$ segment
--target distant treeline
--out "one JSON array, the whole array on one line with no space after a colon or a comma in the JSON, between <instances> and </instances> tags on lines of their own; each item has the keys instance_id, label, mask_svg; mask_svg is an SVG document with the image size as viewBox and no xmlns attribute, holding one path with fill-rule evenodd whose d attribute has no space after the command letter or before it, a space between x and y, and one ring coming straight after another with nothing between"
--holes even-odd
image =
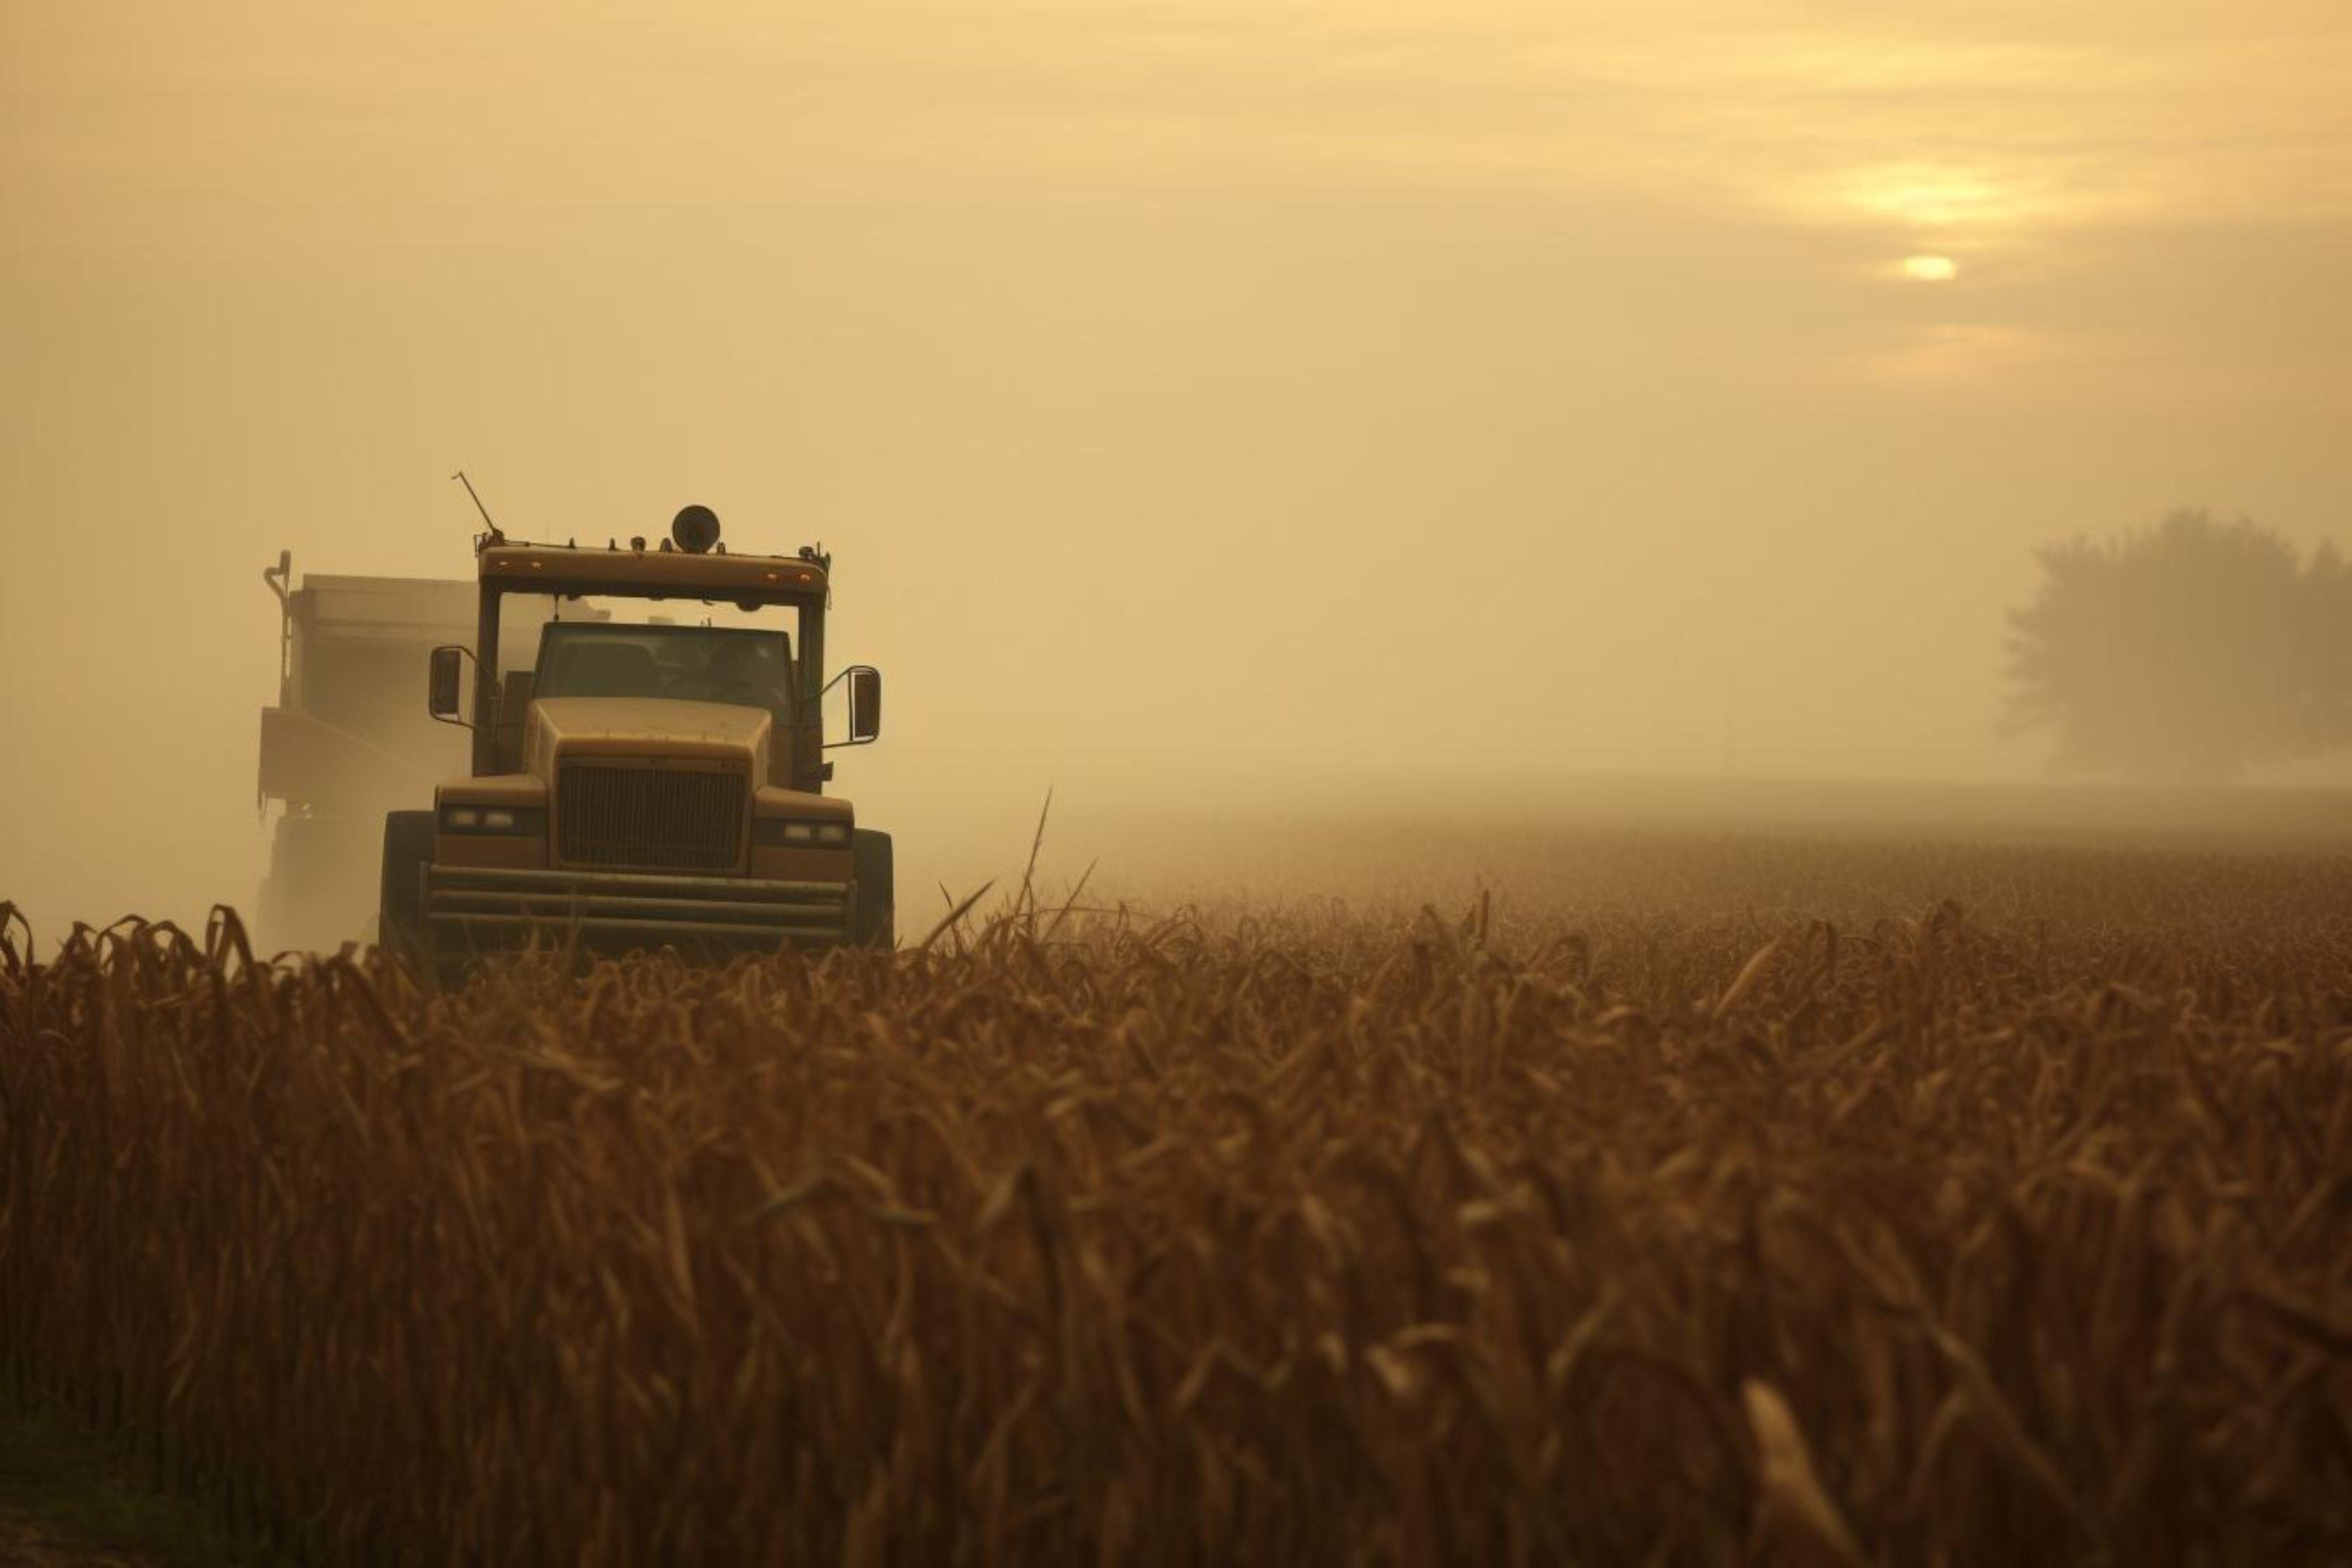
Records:
<instances>
[{"instance_id":1,"label":"distant treeline","mask_svg":"<svg viewBox=\"0 0 2352 1568\"><path fill-rule=\"evenodd\" d=\"M2308 556L2274 531L2248 521L2221 523L2204 511L2185 510L2106 542L2074 541L2040 552L2044 576L2032 603L2011 612L2009 729L2054 731L2057 768L2172 782L2224 780L2258 764L2305 758L2352 742L2352 572L2331 542Z\"/></svg>"}]
</instances>

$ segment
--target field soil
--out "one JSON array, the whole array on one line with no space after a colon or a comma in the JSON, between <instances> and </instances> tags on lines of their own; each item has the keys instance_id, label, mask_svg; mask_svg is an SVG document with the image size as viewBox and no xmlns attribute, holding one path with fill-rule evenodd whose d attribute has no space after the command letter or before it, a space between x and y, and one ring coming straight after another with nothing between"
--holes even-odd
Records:
<instances>
[{"instance_id":1,"label":"field soil","mask_svg":"<svg viewBox=\"0 0 2352 1568\"><path fill-rule=\"evenodd\" d=\"M0 1564L26 1568L216 1568L254 1559L233 1551L196 1501L155 1489L116 1445L38 1398L16 1398L0 1390Z\"/></svg>"}]
</instances>

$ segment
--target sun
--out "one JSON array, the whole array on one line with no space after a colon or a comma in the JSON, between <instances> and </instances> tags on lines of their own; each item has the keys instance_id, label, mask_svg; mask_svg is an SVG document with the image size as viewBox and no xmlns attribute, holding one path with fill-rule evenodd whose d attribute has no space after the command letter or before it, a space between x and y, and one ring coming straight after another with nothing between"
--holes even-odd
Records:
<instances>
[{"instance_id":1,"label":"sun","mask_svg":"<svg viewBox=\"0 0 2352 1568\"><path fill-rule=\"evenodd\" d=\"M1958 265L1950 257L1932 254L1922 254L1906 257L1898 264L1901 276L1913 280L1926 282L1948 282L1957 279L1958 272Z\"/></svg>"}]
</instances>

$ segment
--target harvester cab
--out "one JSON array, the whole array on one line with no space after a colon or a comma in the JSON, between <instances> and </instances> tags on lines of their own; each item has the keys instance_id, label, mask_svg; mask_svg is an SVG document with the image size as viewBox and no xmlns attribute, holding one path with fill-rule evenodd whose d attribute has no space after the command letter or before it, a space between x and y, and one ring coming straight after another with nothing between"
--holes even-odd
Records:
<instances>
[{"instance_id":1,"label":"harvester cab","mask_svg":"<svg viewBox=\"0 0 2352 1568\"><path fill-rule=\"evenodd\" d=\"M729 553L708 508L687 507L657 546L641 537L594 546L514 542L494 529L477 539L473 640L431 650L426 709L433 720L470 731L470 772L435 787L432 810L394 810L384 816L380 913L382 938L446 978L476 955L528 945L618 951L671 946L694 954L895 940L892 849L888 835L858 826L850 801L824 794L832 747L869 743L880 733L880 678L871 667L854 667L829 681L823 677L831 558L810 547L790 556ZM505 629L527 605L549 607L527 651ZM828 741L823 712L835 687L846 689L844 732ZM631 614L658 602L681 615Z\"/></svg>"}]
</instances>

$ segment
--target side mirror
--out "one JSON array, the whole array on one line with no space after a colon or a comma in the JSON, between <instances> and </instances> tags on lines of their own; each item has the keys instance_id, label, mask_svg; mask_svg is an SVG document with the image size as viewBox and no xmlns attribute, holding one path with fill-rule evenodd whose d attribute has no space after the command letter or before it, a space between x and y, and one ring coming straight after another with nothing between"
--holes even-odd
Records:
<instances>
[{"instance_id":1,"label":"side mirror","mask_svg":"<svg viewBox=\"0 0 2352 1568\"><path fill-rule=\"evenodd\" d=\"M867 744L878 738L881 722L881 676L875 668L862 665L852 667L835 678L824 689L827 692L845 680L848 684L848 734L845 740L824 742L827 747Z\"/></svg>"},{"instance_id":2,"label":"side mirror","mask_svg":"<svg viewBox=\"0 0 2352 1568\"><path fill-rule=\"evenodd\" d=\"M870 743L878 737L881 726L882 706L882 684L879 671L872 667L854 667L850 673L849 701L850 737L853 743Z\"/></svg>"},{"instance_id":3,"label":"side mirror","mask_svg":"<svg viewBox=\"0 0 2352 1568\"><path fill-rule=\"evenodd\" d=\"M430 656L428 685L428 711L437 721L471 727L460 715L465 660L470 656L467 649L453 645L446 645L433 649Z\"/></svg>"}]
</instances>

